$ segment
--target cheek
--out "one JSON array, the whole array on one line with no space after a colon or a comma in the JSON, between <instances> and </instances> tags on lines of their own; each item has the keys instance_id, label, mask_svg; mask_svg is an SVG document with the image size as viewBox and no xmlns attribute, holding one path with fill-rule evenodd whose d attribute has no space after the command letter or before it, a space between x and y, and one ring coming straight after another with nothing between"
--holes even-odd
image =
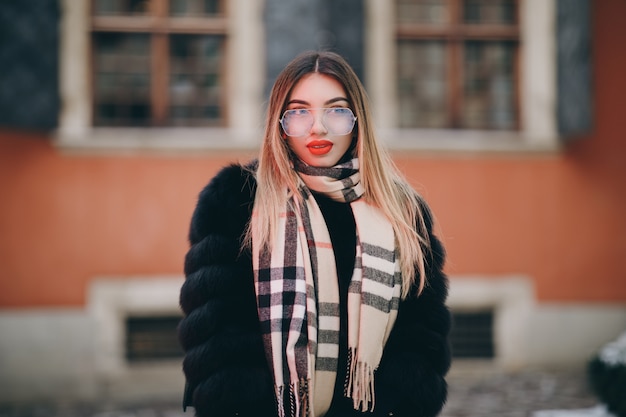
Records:
<instances>
[{"instance_id":1,"label":"cheek","mask_svg":"<svg viewBox=\"0 0 626 417\"><path fill-rule=\"evenodd\" d=\"M304 141L300 140L296 138L288 137L288 136L284 139L288 148L297 155L300 156L304 148Z\"/></svg>"},{"instance_id":2,"label":"cheek","mask_svg":"<svg viewBox=\"0 0 626 417\"><path fill-rule=\"evenodd\" d=\"M353 138L351 134L350 134L341 138L341 140L337 141L337 145L341 150L341 156L343 156L350 148L352 144L353 140Z\"/></svg>"}]
</instances>

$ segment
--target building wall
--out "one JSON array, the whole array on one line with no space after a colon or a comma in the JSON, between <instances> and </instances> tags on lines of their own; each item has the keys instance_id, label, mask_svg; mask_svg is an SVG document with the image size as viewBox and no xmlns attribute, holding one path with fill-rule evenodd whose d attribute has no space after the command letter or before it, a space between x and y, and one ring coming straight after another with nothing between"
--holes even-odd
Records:
<instances>
[{"instance_id":1,"label":"building wall","mask_svg":"<svg viewBox=\"0 0 626 417\"><path fill-rule=\"evenodd\" d=\"M626 196L626 148L623 98L626 91L626 56L622 51L626 38L623 20L626 4L618 0L594 2L593 32L595 131L555 153L430 153L394 152L394 158L415 187L426 197L436 215L438 231L448 250L447 271L452 278L451 304L454 309L497 304L501 311L498 337L502 363L512 368L534 365L581 364L600 346L626 328ZM121 369L105 375L98 371L98 357L104 355L94 343L102 334L101 318L94 309L93 288L99 280L122 283L138 277L150 288L150 277L165 277L175 284L166 305L169 310L177 303L176 287L181 279L188 223L200 188L226 163L251 159L254 151L218 151L210 153L65 153L54 146L49 135L0 129L0 335L0 400L48 396L71 392L80 397L124 395L126 386L142 386L146 395L166 390L175 397L182 382L178 364L153 370ZM502 301L522 300L515 309L485 295L502 283ZM147 380L170 382L165 385L132 383ZM476 288L485 289L479 295L471 293Z\"/></svg>"}]
</instances>

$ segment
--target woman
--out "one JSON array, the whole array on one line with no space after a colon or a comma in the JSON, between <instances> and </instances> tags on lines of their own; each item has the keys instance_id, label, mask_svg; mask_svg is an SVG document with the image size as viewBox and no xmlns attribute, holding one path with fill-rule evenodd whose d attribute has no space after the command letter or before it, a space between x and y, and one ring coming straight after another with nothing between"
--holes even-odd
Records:
<instances>
[{"instance_id":1,"label":"woman","mask_svg":"<svg viewBox=\"0 0 626 417\"><path fill-rule=\"evenodd\" d=\"M271 92L264 137L258 161L224 168L202 191L189 229L191 246L185 261L186 280L179 296L185 316L179 327L179 337L186 354L183 367L187 382L184 404L193 406L200 417L245 416L263 417L292 416L340 417L359 416L436 416L445 402L447 389L444 377L451 363L447 339L450 321L446 306L447 280L442 271L445 251L433 233L429 209L398 172L375 138L366 95L355 73L341 57L331 52L308 52L297 57L280 73Z\"/></svg>"}]
</instances>

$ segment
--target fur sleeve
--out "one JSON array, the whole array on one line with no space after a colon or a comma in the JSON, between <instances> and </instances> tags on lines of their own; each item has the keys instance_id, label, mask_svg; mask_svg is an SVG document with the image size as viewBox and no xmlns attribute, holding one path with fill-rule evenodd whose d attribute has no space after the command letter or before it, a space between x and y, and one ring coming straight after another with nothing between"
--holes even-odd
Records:
<instances>
[{"instance_id":1,"label":"fur sleeve","mask_svg":"<svg viewBox=\"0 0 626 417\"><path fill-rule=\"evenodd\" d=\"M447 398L447 387L445 376L449 368L451 359L448 337L450 326L450 313L445 304L448 288L447 278L443 271L445 252L441 243L432 231L432 214L424 202L422 208L431 246L430 251L426 257L426 285L421 295L417 296L417 288L413 288L410 295L400 303L397 320L385 348L381 362L376 374L376 404L383 416L392 411L394 416L415 416L426 417L438 415Z\"/></svg>"},{"instance_id":2,"label":"fur sleeve","mask_svg":"<svg viewBox=\"0 0 626 417\"><path fill-rule=\"evenodd\" d=\"M194 406L197 416L249 416L272 415L274 411L273 386L265 357L258 321L254 291L252 266L249 250L240 250L241 239L250 217L255 189L255 183L252 175L245 167L234 165L222 170L202 191L192 217L189 235L191 245L185 260L185 280L180 293L180 304L185 316L179 326L179 340L185 352L183 367L187 383L184 405Z\"/></svg>"}]
</instances>

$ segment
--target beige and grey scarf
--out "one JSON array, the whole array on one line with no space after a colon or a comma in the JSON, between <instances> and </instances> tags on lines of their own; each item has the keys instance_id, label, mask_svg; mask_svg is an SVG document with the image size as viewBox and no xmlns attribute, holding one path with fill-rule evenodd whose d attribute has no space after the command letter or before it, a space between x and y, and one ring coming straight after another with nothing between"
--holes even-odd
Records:
<instances>
[{"instance_id":1,"label":"beige and grey scarf","mask_svg":"<svg viewBox=\"0 0 626 417\"><path fill-rule=\"evenodd\" d=\"M383 349L396 317L401 290L401 279L393 229L389 222L380 211L360 198L364 192L360 179L358 158L329 168L311 167L299 161L294 164L301 180L300 191L303 203L297 208L293 198L289 199L279 221L277 237L270 250L262 250L262 245L253 241L253 261L257 302L265 350L274 377L279 416L308 417L323 416L330 407L337 372L346 372L346 396L352 398L355 410L373 410L375 405L374 388L374 372L380 361ZM348 296L348 328L349 370L338 370L340 317L338 284L333 249L324 219L311 191L324 194L335 200L350 203L354 215L357 233L356 259ZM254 229L257 216L253 215L251 224Z\"/></svg>"}]
</instances>

